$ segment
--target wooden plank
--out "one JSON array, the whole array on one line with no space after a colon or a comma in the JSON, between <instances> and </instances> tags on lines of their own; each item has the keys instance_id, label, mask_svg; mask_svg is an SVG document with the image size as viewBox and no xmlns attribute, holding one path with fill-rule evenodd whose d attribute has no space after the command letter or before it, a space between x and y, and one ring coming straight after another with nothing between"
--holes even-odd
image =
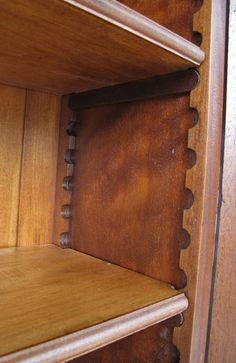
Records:
<instances>
[{"instance_id":1,"label":"wooden plank","mask_svg":"<svg viewBox=\"0 0 236 363\"><path fill-rule=\"evenodd\" d=\"M131 82L120 85L113 86L71 95L69 105L71 109L76 110L94 107L96 106L114 104L125 102L130 102L154 98L158 96L163 96L187 93L196 87L200 80L198 72L193 69L184 71L162 76L160 76L144 80Z\"/></svg>"},{"instance_id":2,"label":"wooden plank","mask_svg":"<svg viewBox=\"0 0 236 363\"><path fill-rule=\"evenodd\" d=\"M193 191L194 203L192 207L184 213L184 227L189 233L191 237L191 242L189 247L181 253L180 267L186 272L188 284L185 290L190 300L190 306L185 315L185 322L181 328L175 330L174 344L179 347L183 362L200 363L205 362L205 351L207 336L213 257L215 242L215 237L220 165L223 110L224 98L224 76L226 20L226 0L204 0L200 11L195 14L194 29L202 34L202 47L206 53L206 60L199 69L201 81L198 87L192 92L190 105L198 110L199 116L199 123L189 131L188 147L196 152L197 160L196 165L187 172L186 187Z\"/></svg>"},{"instance_id":3,"label":"wooden plank","mask_svg":"<svg viewBox=\"0 0 236 363\"><path fill-rule=\"evenodd\" d=\"M142 79L161 74L165 74L199 65L204 60L204 53L195 45L149 19L113 0L101 0L96 2L89 0L53 0L45 6L45 2L41 0L32 1L28 0L14 0L10 2L1 1L1 11L0 21L1 31L0 35L1 53L0 60L1 82L24 85L28 88L44 89L58 93L65 93L78 92L126 82L136 79Z\"/></svg>"},{"instance_id":4,"label":"wooden plank","mask_svg":"<svg viewBox=\"0 0 236 363\"><path fill-rule=\"evenodd\" d=\"M220 222L219 237L216 254L216 266L214 284L214 290L211 322L209 351L208 358L208 363L220 363L224 361L228 363L235 363L236 351L235 339L236 333L236 316L235 312L236 300L236 276L234 272L236 263L235 237L236 233L235 217L236 213L236 146L235 142L236 138L236 111L235 107L236 101L236 70L235 66L236 58L236 51L235 47L236 39L236 0L231 0L230 4L229 27L228 60L228 64L226 116L225 133L223 175L223 180L221 202Z\"/></svg>"},{"instance_id":5,"label":"wooden plank","mask_svg":"<svg viewBox=\"0 0 236 363\"><path fill-rule=\"evenodd\" d=\"M18 353L1 358L0 362L17 362L21 361L38 362L43 360L49 362L59 362L81 355L175 315L187 308L187 300L184 295L177 292L170 285L80 253L70 249L64 250L52 245L23 248L0 249L1 268L0 277L1 281L0 288L1 295L0 308L3 315L0 321L0 356L18 351ZM19 350L30 348L26 351Z\"/></svg>"},{"instance_id":6,"label":"wooden plank","mask_svg":"<svg viewBox=\"0 0 236 363\"><path fill-rule=\"evenodd\" d=\"M60 98L50 94L31 91L28 91L26 109L25 130L23 154L21 184L19 215L18 246L35 244L48 243L52 240L53 219L55 190L56 170L59 120L60 102Z\"/></svg>"},{"instance_id":7,"label":"wooden plank","mask_svg":"<svg viewBox=\"0 0 236 363\"><path fill-rule=\"evenodd\" d=\"M19 197L20 174L22 150L25 103L25 90L18 88L0 85L0 156L0 176L1 174L0 183L0 247L15 246L16 244Z\"/></svg>"}]
</instances>

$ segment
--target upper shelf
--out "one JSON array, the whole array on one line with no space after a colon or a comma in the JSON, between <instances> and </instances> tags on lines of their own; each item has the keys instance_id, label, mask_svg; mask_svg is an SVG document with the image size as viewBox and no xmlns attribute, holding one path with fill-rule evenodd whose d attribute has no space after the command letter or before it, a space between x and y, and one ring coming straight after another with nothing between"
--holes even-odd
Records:
<instances>
[{"instance_id":1,"label":"upper shelf","mask_svg":"<svg viewBox=\"0 0 236 363\"><path fill-rule=\"evenodd\" d=\"M204 53L195 45L140 14L113 0L52 0L47 2L40 0L15 0L11 1L2 1L0 5L0 82L12 84L30 88L42 89L61 94L84 91L88 90L169 73L197 66L204 60Z\"/></svg>"},{"instance_id":2,"label":"upper shelf","mask_svg":"<svg viewBox=\"0 0 236 363\"><path fill-rule=\"evenodd\" d=\"M169 285L159 281L69 249L64 250L52 245L42 246L0 249L0 309L1 313L0 326L0 362L14 363L19 362L62 362L84 354L178 314L187 308L187 300L183 293L179 293Z\"/></svg>"}]
</instances>

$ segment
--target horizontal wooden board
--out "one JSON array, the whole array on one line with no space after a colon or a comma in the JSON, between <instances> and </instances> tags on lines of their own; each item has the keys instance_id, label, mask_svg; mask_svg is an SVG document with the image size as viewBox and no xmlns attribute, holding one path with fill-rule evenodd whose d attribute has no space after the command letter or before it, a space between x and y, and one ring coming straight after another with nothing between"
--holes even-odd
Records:
<instances>
[{"instance_id":1,"label":"horizontal wooden board","mask_svg":"<svg viewBox=\"0 0 236 363\"><path fill-rule=\"evenodd\" d=\"M42 246L10 248L0 250L1 267L0 276L0 308L1 312L0 327L0 355L21 351L15 354L0 358L0 362L17 362L21 361L34 362L42 361L42 354L46 362L56 362L75 357L112 342L177 314L186 309L187 301L184 295L180 294L169 285L153 279L97 259L70 249L64 250L52 245ZM24 349L32 347L28 352Z\"/></svg>"},{"instance_id":2,"label":"horizontal wooden board","mask_svg":"<svg viewBox=\"0 0 236 363\"><path fill-rule=\"evenodd\" d=\"M82 91L154 76L160 74L165 74L199 65L204 60L204 53L195 45L140 14L113 0L100 0L95 2L90 0L52 0L45 5L44 0L14 0L9 2L1 1L0 6L0 24L1 28L0 39L0 69L1 77L0 81L32 88L49 90L58 93L66 93Z\"/></svg>"}]
</instances>

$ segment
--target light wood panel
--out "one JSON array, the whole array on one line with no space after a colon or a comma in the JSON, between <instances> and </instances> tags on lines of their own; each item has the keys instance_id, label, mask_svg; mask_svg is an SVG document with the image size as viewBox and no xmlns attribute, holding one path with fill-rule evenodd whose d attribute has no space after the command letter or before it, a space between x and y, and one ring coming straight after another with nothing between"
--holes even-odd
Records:
<instances>
[{"instance_id":1,"label":"light wood panel","mask_svg":"<svg viewBox=\"0 0 236 363\"><path fill-rule=\"evenodd\" d=\"M0 359L1 362L17 362L21 361L38 362L43 360L49 362L59 362L85 353L140 330L177 314L187 308L187 301L183 294L180 294L169 285L69 249L64 250L52 245L23 248L10 248L0 250L1 265L0 280L0 292L1 296L0 305L2 316L0 323L0 354L4 355L35 346L27 351L21 351L15 355Z\"/></svg>"},{"instance_id":2,"label":"light wood panel","mask_svg":"<svg viewBox=\"0 0 236 363\"><path fill-rule=\"evenodd\" d=\"M236 316L235 312L236 302L236 276L235 272L236 260L236 251L235 246L236 226L235 222L236 212L236 146L235 142L236 138L236 72L235 64L236 60L236 50L235 46L236 40L236 0L231 0L230 5L229 32L227 92L226 115L224 151L223 178L221 201L220 224L219 237L216 254L216 266L214 284L213 304L210 328L210 341L208 359L208 363L222 363L220 362L234 363L236 355L236 346L235 342L236 330Z\"/></svg>"},{"instance_id":3,"label":"light wood panel","mask_svg":"<svg viewBox=\"0 0 236 363\"><path fill-rule=\"evenodd\" d=\"M187 172L186 185L194 194L194 206L184 213L184 227L189 233L191 237L191 242L189 247L181 253L180 265L187 275L187 286L185 290L190 300L190 306L185 315L185 322L182 327L176 330L174 342L180 349L182 362L201 363L205 361L205 352L207 333L213 257L215 238L219 177L221 149L221 140L224 94L224 73L226 18L226 0L204 0L200 11L194 15L194 30L202 33L202 47L206 53L206 58L200 69L201 82L197 88L192 92L190 105L198 110L199 116L199 123L189 131L189 139L188 144L190 148L196 151L197 159L196 165Z\"/></svg>"},{"instance_id":4,"label":"light wood panel","mask_svg":"<svg viewBox=\"0 0 236 363\"><path fill-rule=\"evenodd\" d=\"M54 208L55 188L57 155L59 122L60 98L50 94L31 91L27 91L27 98L25 127L22 168L19 215L18 240L17 244L21 246L26 245L46 243L50 243L52 239L53 217Z\"/></svg>"},{"instance_id":5,"label":"light wood panel","mask_svg":"<svg viewBox=\"0 0 236 363\"><path fill-rule=\"evenodd\" d=\"M24 122L25 102L25 90L23 89L0 85L0 247L15 246L16 244L19 195L21 160Z\"/></svg>"},{"instance_id":6,"label":"light wood panel","mask_svg":"<svg viewBox=\"0 0 236 363\"><path fill-rule=\"evenodd\" d=\"M51 0L45 7L45 2L41 0L34 1L26 0L14 0L9 2L1 1L0 5L1 13L0 20L1 32L0 36L1 52L0 60L1 82L21 85L30 88L44 89L59 93L65 93L76 92L124 82L136 79L141 79L160 74L164 74L199 65L204 60L204 53L195 45L132 10L113 0L102 0L98 1L84 0Z\"/></svg>"}]
</instances>

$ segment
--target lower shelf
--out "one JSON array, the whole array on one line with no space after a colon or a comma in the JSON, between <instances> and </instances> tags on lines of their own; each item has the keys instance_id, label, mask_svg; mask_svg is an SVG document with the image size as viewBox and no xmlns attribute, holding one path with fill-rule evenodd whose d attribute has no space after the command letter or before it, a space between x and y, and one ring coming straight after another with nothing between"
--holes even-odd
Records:
<instances>
[{"instance_id":1,"label":"lower shelf","mask_svg":"<svg viewBox=\"0 0 236 363\"><path fill-rule=\"evenodd\" d=\"M62 362L87 353L113 342L180 313L186 309L188 304L187 300L183 293L179 293L167 284L70 249L63 250L53 245L13 248L0 249L0 309L1 313L0 326L0 362Z\"/></svg>"}]
</instances>

